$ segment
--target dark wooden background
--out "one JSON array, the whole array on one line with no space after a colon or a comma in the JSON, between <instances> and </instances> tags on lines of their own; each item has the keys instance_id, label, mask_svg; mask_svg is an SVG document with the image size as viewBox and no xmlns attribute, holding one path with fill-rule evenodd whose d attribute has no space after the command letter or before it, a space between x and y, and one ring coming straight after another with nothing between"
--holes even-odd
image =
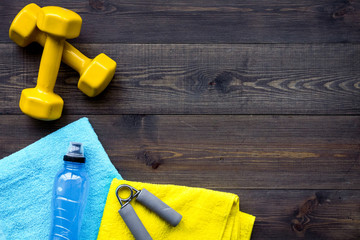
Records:
<instances>
[{"instance_id":1,"label":"dark wooden background","mask_svg":"<svg viewBox=\"0 0 360 240\"><path fill-rule=\"evenodd\" d=\"M55 90L65 101L62 119L52 122L42 122L23 115L18 106L21 90L35 85L42 49L39 45L33 44L26 48L20 48L7 37L11 21L20 9L31 1L1 1L0 6L0 159L83 116L88 117L116 168L125 179L157 183L169 183L208 188L235 193L240 196L240 209L257 216L252 239L360 239L360 16L360 3L354 0L306 0L252 1L216 0L144 1L138 0L34 1L41 6L58 5L78 12L84 20L80 37L69 41L90 58L103 51L118 63L115 77L105 92L93 99L87 97L77 89L78 73L62 63Z\"/></svg>"}]
</instances>

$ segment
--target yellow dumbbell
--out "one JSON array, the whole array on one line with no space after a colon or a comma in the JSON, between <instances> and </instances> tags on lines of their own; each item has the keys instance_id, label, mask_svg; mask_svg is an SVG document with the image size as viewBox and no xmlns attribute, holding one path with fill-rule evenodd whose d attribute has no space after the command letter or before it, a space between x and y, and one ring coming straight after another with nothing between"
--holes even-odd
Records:
<instances>
[{"instance_id":1,"label":"yellow dumbbell","mask_svg":"<svg viewBox=\"0 0 360 240\"><path fill-rule=\"evenodd\" d=\"M90 97L93 97L99 94L107 87L114 75L116 67L116 62L103 53L100 54L93 59L89 59L69 43L65 41L63 50L62 61L81 74L78 84L78 88L84 93ZM41 45L44 46L46 39L46 34L39 30L36 25L38 13L42 10L38 5L31 3L24 7L17 15L10 26L9 35L12 40L20 46L24 47L33 42L37 42Z\"/></svg>"},{"instance_id":2,"label":"yellow dumbbell","mask_svg":"<svg viewBox=\"0 0 360 240\"><path fill-rule=\"evenodd\" d=\"M37 84L35 88L23 89L20 100L20 109L26 114L32 117L43 120L54 120L60 118L63 106L63 101L61 97L53 92L62 56L65 39L70 39L79 36L81 28L82 20L80 16L74 12L60 7L43 7L37 17L37 26L39 29L47 34L38 74Z\"/></svg>"}]
</instances>

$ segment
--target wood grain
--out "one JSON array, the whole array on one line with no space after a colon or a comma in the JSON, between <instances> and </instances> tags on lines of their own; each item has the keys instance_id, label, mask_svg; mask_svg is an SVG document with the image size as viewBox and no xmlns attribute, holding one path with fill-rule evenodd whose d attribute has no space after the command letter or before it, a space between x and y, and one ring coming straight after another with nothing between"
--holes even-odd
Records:
<instances>
[{"instance_id":1,"label":"wood grain","mask_svg":"<svg viewBox=\"0 0 360 240\"><path fill-rule=\"evenodd\" d=\"M115 166L125 179L148 182L181 184L191 186L198 186L221 189L359 189L360 183L359 166L360 127L360 118L356 116L231 116L205 115L178 116L156 115L136 115L110 116L95 115L90 117L90 121ZM19 149L70 122L75 120L80 116L64 116L60 121L44 123L24 116L2 116L0 145L3 156Z\"/></svg>"},{"instance_id":2,"label":"wood grain","mask_svg":"<svg viewBox=\"0 0 360 240\"><path fill-rule=\"evenodd\" d=\"M360 221L360 192L343 190L339 191L323 190L231 190L231 192L238 194L240 198L240 209L246 212L251 212L257 217L255 223L252 236L252 239L289 239L328 240L341 240L359 239L360 235L360 231L359 227Z\"/></svg>"},{"instance_id":3,"label":"wood grain","mask_svg":"<svg viewBox=\"0 0 360 240\"><path fill-rule=\"evenodd\" d=\"M346 42L359 43L360 16L359 12L360 4L356 1L332 0L321 0L317 1L307 0L296 1L288 0L269 1L265 0L252 1L248 0L242 1L228 0L224 1L216 0L194 0L169 1L155 0L151 1L137 0L119 0L60 1L52 0L48 1L36 1L40 6L57 5L73 10L80 14L83 19L82 35L75 41L85 43L342 43ZM20 1L2 1L0 8L0 19L3 24L0 25L0 32L5 36L0 38L0 42L11 42L6 35L11 22L20 9L30 2L22 0Z\"/></svg>"},{"instance_id":4,"label":"wood grain","mask_svg":"<svg viewBox=\"0 0 360 240\"><path fill-rule=\"evenodd\" d=\"M92 58L103 51L118 63L116 74L112 82L104 93L95 98L88 98L77 89L78 73L63 64L54 90L65 100L64 114L71 114L333 114L360 114L360 49L358 44L312 44L308 45L260 44L239 45L235 44L216 45L196 44L90 44L82 44L76 46L87 55ZM0 44L0 51L11 58L0 58L0 73L0 113L5 114L21 114L18 103L22 89L35 86L42 48L35 44L23 49L14 44Z\"/></svg>"}]
</instances>

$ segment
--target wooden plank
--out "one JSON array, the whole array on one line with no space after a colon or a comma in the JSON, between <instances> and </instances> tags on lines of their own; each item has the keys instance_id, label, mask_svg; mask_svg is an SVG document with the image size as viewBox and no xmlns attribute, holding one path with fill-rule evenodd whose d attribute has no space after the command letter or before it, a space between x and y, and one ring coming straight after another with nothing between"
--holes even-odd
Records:
<instances>
[{"instance_id":1,"label":"wooden plank","mask_svg":"<svg viewBox=\"0 0 360 240\"><path fill-rule=\"evenodd\" d=\"M193 0L169 1L165 2L161 0L146 1L134 0L128 1L120 0L60 1L52 0L48 1L40 1L38 5L58 5L78 12L83 19L82 35L75 41L83 43L216 43L335 43L344 42L359 43L360 35L358 30L360 26L359 8L360 4L356 1L330 0L321 0L317 1L307 0L296 1L286 0L271 1L265 0L252 1L248 0L241 1L229 0L225 1L215 0ZM30 2L22 0L20 1L2 1L0 8L0 19L3 24L0 25L0 42L11 42L7 36L8 29L12 20L19 10Z\"/></svg>"},{"instance_id":2,"label":"wooden plank","mask_svg":"<svg viewBox=\"0 0 360 240\"><path fill-rule=\"evenodd\" d=\"M222 189L359 189L360 183L360 157L360 116L230 116L208 115L175 116L161 115L125 115L121 116L111 115L106 116L94 115L89 118L112 162L125 179L149 182L180 184ZM80 117L66 115L57 122L42 122L23 116L6 116L1 116L0 131L1 158L22 148L45 135Z\"/></svg>"},{"instance_id":3,"label":"wooden plank","mask_svg":"<svg viewBox=\"0 0 360 240\"><path fill-rule=\"evenodd\" d=\"M360 192L357 190L346 191L348 190L331 191L327 190L262 190L230 190L234 193L239 195L240 199L240 209L245 212L253 214L257 217L255 223L252 236L252 240L265 239L300 239L317 240L322 239L326 240L349 239L360 239L360 210L359 206L360 198Z\"/></svg>"},{"instance_id":4,"label":"wooden plank","mask_svg":"<svg viewBox=\"0 0 360 240\"><path fill-rule=\"evenodd\" d=\"M105 45L93 44L89 45L78 45L79 49L92 58L101 52L105 52L118 63L117 71L113 80L104 94L92 99L87 97L77 89L78 74L63 64L54 90L65 100L64 114L71 114L360 114L360 49L358 44L294 45L264 45L260 44L242 45L185 45L181 44L159 45L115 44ZM18 103L22 89L35 86L42 48L35 44L30 47L22 49L14 44L0 44L0 50L5 57L0 59L0 102L0 114L21 114Z\"/></svg>"}]
</instances>

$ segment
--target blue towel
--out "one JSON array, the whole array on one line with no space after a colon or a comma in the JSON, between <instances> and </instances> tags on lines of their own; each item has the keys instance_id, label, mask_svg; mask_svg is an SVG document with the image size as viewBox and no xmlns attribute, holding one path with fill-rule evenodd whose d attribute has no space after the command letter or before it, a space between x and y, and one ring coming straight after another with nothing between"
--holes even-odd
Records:
<instances>
[{"instance_id":1,"label":"blue towel","mask_svg":"<svg viewBox=\"0 0 360 240\"><path fill-rule=\"evenodd\" d=\"M37 239L41 240L48 239L51 221L51 208L52 188L55 175L63 167L63 155L67 153L68 146L71 141L83 143L86 160L86 167L89 175L90 187L88 199L83 218L81 230L81 239L86 240L96 239L101 220L102 215L109 187L113 178L121 178L121 177L109 159L91 126L87 118L82 118L41 139L25 148L1 160L0 161L0 239L12 240L29 239Z\"/></svg>"}]
</instances>

